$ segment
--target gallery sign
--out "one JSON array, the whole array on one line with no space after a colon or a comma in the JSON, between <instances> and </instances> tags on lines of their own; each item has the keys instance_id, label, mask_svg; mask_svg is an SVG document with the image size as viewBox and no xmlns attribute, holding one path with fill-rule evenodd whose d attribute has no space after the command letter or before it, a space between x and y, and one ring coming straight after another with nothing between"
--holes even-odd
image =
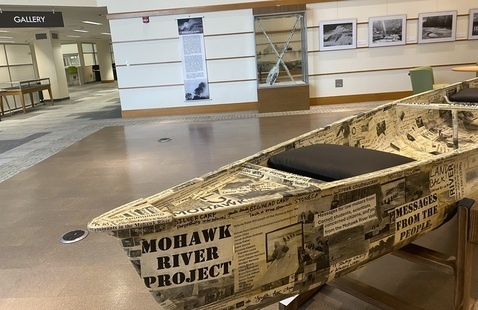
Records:
<instances>
[{"instance_id":1,"label":"gallery sign","mask_svg":"<svg viewBox=\"0 0 478 310\"><path fill-rule=\"evenodd\" d=\"M3 11L0 15L0 28L10 28L33 27L64 27L63 18L61 12L36 12L14 11Z\"/></svg>"}]
</instances>

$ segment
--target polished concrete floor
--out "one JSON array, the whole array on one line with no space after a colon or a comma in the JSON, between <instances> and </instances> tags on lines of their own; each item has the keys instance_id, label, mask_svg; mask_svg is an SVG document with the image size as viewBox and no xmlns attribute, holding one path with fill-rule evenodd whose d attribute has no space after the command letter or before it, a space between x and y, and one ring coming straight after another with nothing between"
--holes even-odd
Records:
<instances>
[{"instance_id":1,"label":"polished concrete floor","mask_svg":"<svg viewBox=\"0 0 478 310\"><path fill-rule=\"evenodd\" d=\"M344 117L367 109L379 103L375 103L314 107L311 111L301 112L258 114L254 111L238 113L133 119L121 119L119 99L115 84L92 84L70 89L70 100L38 106L24 114L19 112L1 117L0 130L0 309L156 309L157 305L144 286L115 239L103 233L90 233L84 240L71 244L60 243L61 236L68 231L86 228L86 224L97 215L135 199L148 196L292 137ZM453 309L453 277L388 255L351 274L353 278L362 280L425 309ZM326 286L307 303L301 309L377 309L336 289ZM456 222L452 221L439 229L424 236L418 242L448 253L453 253ZM478 276L474 276L473 297L478 298ZM266 309L278 309L277 303ZM475 266L478 255L475 248Z\"/></svg>"}]
</instances>

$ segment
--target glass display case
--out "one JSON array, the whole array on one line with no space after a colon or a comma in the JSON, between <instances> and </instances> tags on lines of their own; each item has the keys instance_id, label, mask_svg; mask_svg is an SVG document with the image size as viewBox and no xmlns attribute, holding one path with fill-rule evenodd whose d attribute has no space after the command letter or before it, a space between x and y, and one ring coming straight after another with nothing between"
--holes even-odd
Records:
<instances>
[{"instance_id":1,"label":"glass display case","mask_svg":"<svg viewBox=\"0 0 478 310\"><path fill-rule=\"evenodd\" d=\"M254 20L256 55L258 90L258 112L263 113L302 110L310 110L307 59L307 52L305 10L305 5L285 5L258 9L254 9Z\"/></svg>"},{"instance_id":2,"label":"glass display case","mask_svg":"<svg viewBox=\"0 0 478 310\"><path fill-rule=\"evenodd\" d=\"M256 52L258 81L259 87L278 86L282 84L287 84L291 85L307 83L307 67L305 17L304 12L295 12L293 13L287 13L255 16L255 34Z\"/></svg>"},{"instance_id":3,"label":"glass display case","mask_svg":"<svg viewBox=\"0 0 478 310\"><path fill-rule=\"evenodd\" d=\"M42 91L47 90L50 97L51 102L53 105L53 100L49 78L38 78L40 79L35 79L19 81L10 81L0 82L0 104L2 115L4 114L5 110L10 111L16 109L16 101L14 101L14 107L11 106L7 96L19 96L22 107L23 112L26 113L26 104L25 100L24 95L29 94L31 106L34 106L34 99L33 94L38 92L42 95L39 95L41 100L43 99Z\"/></svg>"},{"instance_id":4,"label":"glass display case","mask_svg":"<svg viewBox=\"0 0 478 310\"><path fill-rule=\"evenodd\" d=\"M28 88L37 87L40 85L50 85L50 79L48 78L41 78L39 79L35 79L20 81L12 81L0 82L0 89L1 91L17 89L18 90L24 89L24 90Z\"/></svg>"}]
</instances>

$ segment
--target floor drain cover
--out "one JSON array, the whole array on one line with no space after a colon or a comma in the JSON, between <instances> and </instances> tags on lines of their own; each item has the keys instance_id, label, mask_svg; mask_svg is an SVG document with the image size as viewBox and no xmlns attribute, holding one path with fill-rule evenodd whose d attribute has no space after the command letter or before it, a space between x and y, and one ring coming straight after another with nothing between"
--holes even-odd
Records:
<instances>
[{"instance_id":1,"label":"floor drain cover","mask_svg":"<svg viewBox=\"0 0 478 310\"><path fill-rule=\"evenodd\" d=\"M157 141L161 143L170 142L171 140L171 138L161 138Z\"/></svg>"},{"instance_id":2,"label":"floor drain cover","mask_svg":"<svg viewBox=\"0 0 478 310\"><path fill-rule=\"evenodd\" d=\"M69 244L70 243L74 243L79 241L85 238L88 234L88 232L84 230L74 230L64 234L61 239L61 243Z\"/></svg>"}]
</instances>

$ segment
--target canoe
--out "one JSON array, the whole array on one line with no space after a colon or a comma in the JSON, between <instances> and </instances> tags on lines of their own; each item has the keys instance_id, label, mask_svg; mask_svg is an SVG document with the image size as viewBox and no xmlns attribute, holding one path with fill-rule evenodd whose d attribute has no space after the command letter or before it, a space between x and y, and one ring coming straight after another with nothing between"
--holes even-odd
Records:
<instances>
[{"instance_id":1,"label":"canoe","mask_svg":"<svg viewBox=\"0 0 478 310\"><path fill-rule=\"evenodd\" d=\"M105 232L119 239L128 257L161 309L257 309L297 294L304 293L408 244L420 236L440 226L455 214L457 201L478 190L478 105L470 103L449 103L446 99L464 89L478 88L478 79L473 79L391 102L301 135L149 197L136 200L98 216L87 225L90 231Z\"/></svg>"}]
</instances>

